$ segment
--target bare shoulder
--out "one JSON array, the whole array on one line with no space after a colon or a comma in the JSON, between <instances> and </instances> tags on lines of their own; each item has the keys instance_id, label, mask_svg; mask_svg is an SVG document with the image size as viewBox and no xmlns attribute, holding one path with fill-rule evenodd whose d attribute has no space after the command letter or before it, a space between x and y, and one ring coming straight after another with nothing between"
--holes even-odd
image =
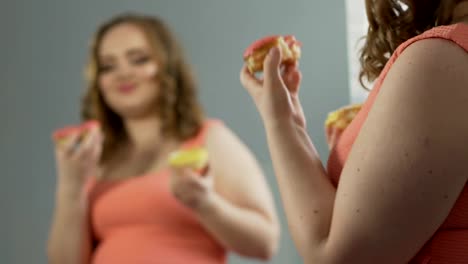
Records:
<instances>
[{"instance_id":1,"label":"bare shoulder","mask_svg":"<svg viewBox=\"0 0 468 264\"><path fill-rule=\"evenodd\" d=\"M468 141L468 119L463 116L468 110L468 56L465 50L451 41L440 39L426 39L414 43L402 52L390 69L384 80L373 105L354 143L342 172L336 198L328 252L337 259L356 259L360 263L376 263L372 260L379 259L379 263L406 263L430 238L447 217L465 185L468 178L468 170L465 165L468 154L468 146L464 142Z\"/></svg>"},{"instance_id":2,"label":"bare shoulder","mask_svg":"<svg viewBox=\"0 0 468 264\"><path fill-rule=\"evenodd\" d=\"M207 132L205 142L208 149L212 156L212 161L223 164L230 167L238 165L240 170L245 167L249 167L248 165L253 162L255 163L253 154L249 148L235 132L225 124L218 121L216 124L211 126ZM228 162L231 165L227 165Z\"/></svg>"},{"instance_id":3,"label":"bare shoulder","mask_svg":"<svg viewBox=\"0 0 468 264\"><path fill-rule=\"evenodd\" d=\"M451 123L453 130L457 125L460 132L468 128L468 119L461 120L459 113L468 111L468 52L458 45L449 40L441 39L426 39L414 43L404 50L392 66L385 79L376 100L375 105L369 114L369 119L374 119L372 116L380 116L375 119L375 123L402 122L400 118L409 119L414 118L409 123L414 129L407 130L407 132L422 132L414 126L423 126L427 129L433 126ZM441 132L447 131L445 129L437 129Z\"/></svg>"},{"instance_id":4,"label":"bare shoulder","mask_svg":"<svg viewBox=\"0 0 468 264\"><path fill-rule=\"evenodd\" d=\"M388 75L399 76L405 79L402 80L417 82L422 84L433 83L433 85L426 86L427 88L438 87L439 82L446 82L444 86L458 88L463 87L468 79L465 73L468 68L468 51L462 47L450 40L437 38L431 38L418 41L407 47L397 59L390 71ZM419 89L410 89L409 91L419 92ZM422 87L420 84L414 88Z\"/></svg>"},{"instance_id":5,"label":"bare shoulder","mask_svg":"<svg viewBox=\"0 0 468 264\"><path fill-rule=\"evenodd\" d=\"M236 136L232 130L223 122L219 121L211 121L212 123L209 127L209 128L206 135L206 142L214 142L221 141L229 137L236 137Z\"/></svg>"}]
</instances>

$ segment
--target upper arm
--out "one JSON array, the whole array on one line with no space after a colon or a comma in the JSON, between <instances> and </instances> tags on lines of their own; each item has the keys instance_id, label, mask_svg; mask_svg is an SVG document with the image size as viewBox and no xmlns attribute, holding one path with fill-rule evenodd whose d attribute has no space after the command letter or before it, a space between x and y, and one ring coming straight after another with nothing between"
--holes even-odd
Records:
<instances>
[{"instance_id":1,"label":"upper arm","mask_svg":"<svg viewBox=\"0 0 468 264\"><path fill-rule=\"evenodd\" d=\"M211 127L207 135L207 147L210 154L210 169L214 176L216 191L226 199L240 207L257 211L266 217L274 223L276 223L276 215L273 201L271 193L261 168L252 153L244 143L229 129L225 126L220 126Z\"/></svg>"},{"instance_id":2,"label":"upper arm","mask_svg":"<svg viewBox=\"0 0 468 264\"><path fill-rule=\"evenodd\" d=\"M468 120L463 113L468 113L468 55L461 48L445 40L433 39L417 42L405 50L397 60L388 74L372 108L354 144L342 173L336 196L332 223L325 251L332 263L341 263L346 259L352 259L359 263L404 263L414 256L418 251L444 221L466 183L468 176L468 169L465 165L468 158Z\"/></svg>"}]
</instances>

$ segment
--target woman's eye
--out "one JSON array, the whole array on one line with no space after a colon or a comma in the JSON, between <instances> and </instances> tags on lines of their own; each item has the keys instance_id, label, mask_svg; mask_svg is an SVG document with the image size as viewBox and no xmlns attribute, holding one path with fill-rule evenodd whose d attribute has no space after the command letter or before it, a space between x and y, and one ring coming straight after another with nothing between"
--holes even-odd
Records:
<instances>
[{"instance_id":1,"label":"woman's eye","mask_svg":"<svg viewBox=\"0 0 468 264\"><path fill-rule=\"evenodd\" d=\"M102 73L106 73L111 71L115 68L111 65L103 65L99 66L99 72Z\"/></svg>"},{"instance_id":2,"label":"woman's eye","mask_svg":"<svg viewBox=\"0 0 468 264\"><path fill-rule=\"evenodd\" d=\"M150 60L150 58L146 56L142 57L139 57L132 60L133 63L137 65L139 65L144 64Z\"/></svg>"}]
</instances>

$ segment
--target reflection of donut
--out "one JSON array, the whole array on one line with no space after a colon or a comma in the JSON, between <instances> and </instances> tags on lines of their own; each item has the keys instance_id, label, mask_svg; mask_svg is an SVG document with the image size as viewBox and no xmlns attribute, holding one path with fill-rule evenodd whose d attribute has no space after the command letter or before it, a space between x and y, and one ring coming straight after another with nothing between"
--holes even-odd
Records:
<instances>
[{"instance_id":1,"label":"reflection of donut","mask_svg":"<svg viewBox=\"0 0 468 264\"><path fill-rule=\"evenodd\" d=\"M243 55L245 61L247 65L248 69L251 73L258 72L263 70L263 62L270 49L275 46L277 46L281 49L282 55L282 63L293 63L299 59L301 55L301 43L292 35L283 36L277 35L272 36L268 36L260 39L252 43L245 51Z\"/></svg>"},{"instance_id":2,"label":"reflection of donut","mask_svg":"<svg viewBox=\"0 0 468 264\"><path fill-rule=\"evenodd\" d=\"M328 116L325 122L325 127L328 128L335 128L343 130L348 126L360 110L362 106L362 104L354 104L352 105L346 106L328 114Z\"/></svg>"},{"instance_id":3,"label":"reflection of donut","mask_svg":"<svg viewBox=\"0 0 468 264\"><path fill-rule=\"evenodd\" d=\"M170 166L177 168L190 168L199 172L205 170L208 164L208 151L204 148L199 147L197 148L183 149L176 151L172 152L169 156L168 162Z\"/></svg>"},{"instance_id":4,"label":"reflection of donut","mask_svg":"<svg viewBox=\"0 0 468 264\"><path fill-rule=\"evenodd\" d=\"M68 136L69 136L76 133L81 135L79 135L79 137L78 141L80 141L85 138L88 132L93 128L99 126L99 125L98 121L92 120L84 123L80 125L74 126L69 126L59 129L55 131L54 132L52 136L53 140L57 142L58 144L62 144L67 140Z\"/></svg>"}]
</instances>

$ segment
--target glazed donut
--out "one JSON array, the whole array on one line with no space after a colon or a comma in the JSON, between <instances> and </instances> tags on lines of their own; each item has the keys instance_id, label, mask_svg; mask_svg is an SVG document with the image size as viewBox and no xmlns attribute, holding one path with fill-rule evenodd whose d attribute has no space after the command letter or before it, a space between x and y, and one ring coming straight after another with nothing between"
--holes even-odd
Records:
<instances>
[{"instance_id":1,"label":"glazed donut","mask_svg":"<svg viewBox=\"0 0 468 264\"><path fill-rule=\"evenodd\" d=\"M80 134L78 139L78 143L79 142L84 139L90 130L95 127L99 126L99 122L95 120L92 120L85 122L82 124L74 126L68 126L54 131L52 135L52 139L58 144L62 144L67 140L69 136L76 133Z\"/></svg>"},{"instance_id":2,"label":"glazed donut","mask_svg":"<svg viewBox=\"0 0 468 264\"><path fill-rule=\"evenodd\" d=\"M299 59L301 55L301 48L302 44L296 40L295 36L291 35L284 36L278 35L268 36L260 39L252 43L245 51L243 55L244 60L250 73L260 72L263 71L263 62L270 49L275 46L280 47L282 54L282 64L293 63Z\"/></svg>"},{"instance_id":3,"label":"glazed donut","mask_svg":"<svg viewBox=\"0 0 468 264\"><path fill-rule=\"evenodd\" d=\"M205 174L202 172L206 172L208 165L208 152L205 148L199 147L193 147L195 148L181 149L170 153L168 160L169 166L176 168L189 168L194 170L202 174Z\"/></svg>"},{"instance_id":4,"label":"glazed donut","mask_svg":"<svg viewBox=\"0 0 468 264\"><path fill-rule=\"evenodd\" d=\"M362 104L353 104L341 108L328 114L327 118L325 122L325 127L328 128L335 128L343 130L348 126L360 110L362 106Z\"/></svg>"}]
</instances>

